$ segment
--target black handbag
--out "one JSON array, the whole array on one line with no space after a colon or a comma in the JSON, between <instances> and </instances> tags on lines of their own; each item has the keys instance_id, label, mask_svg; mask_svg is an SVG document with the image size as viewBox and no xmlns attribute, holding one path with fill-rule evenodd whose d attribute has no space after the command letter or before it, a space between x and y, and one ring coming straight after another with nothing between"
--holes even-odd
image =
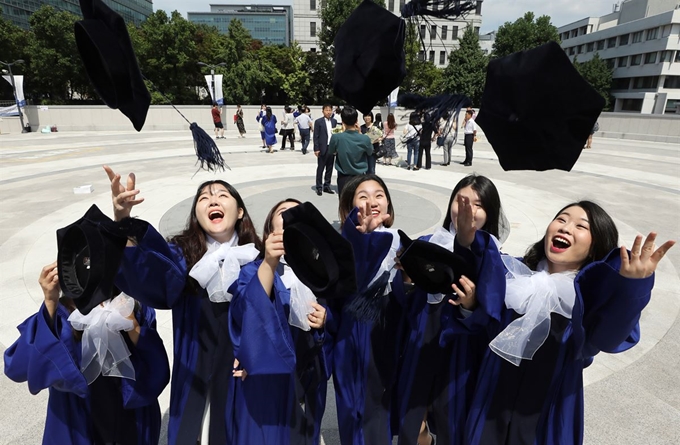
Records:
<instances>
[{"instance_id":1,"label":"black handbag","mask_svg":"<svg viewBox=\"0 0 680 445\"><path fill-rule=\"evenodd\" d=\"M445 137L443 136L438 136L436 139L436 145L439 146L444 146L445 141Z\"/></svg>"},{"instance_id":2,"label":"black handbag","mask_svg":"<svg viewBox=\"0 0 680 445\"><path fill-rule=\"evenodd\" d=\"M282 128L281 128L278 133L279 135L284 136L286 135L286 130Z\"/></svg>"},{"instance_id":3,"label":"black handbag","mask_svg":"<svg viewBox=\"0 0 680 445\"><path fill-rule=\"evenodd\" d=\"M385 144L380 144L377 149L374 149L373 155L378 158L385 157L387 151L384 145Z\"/></svg>"}]
</instances>

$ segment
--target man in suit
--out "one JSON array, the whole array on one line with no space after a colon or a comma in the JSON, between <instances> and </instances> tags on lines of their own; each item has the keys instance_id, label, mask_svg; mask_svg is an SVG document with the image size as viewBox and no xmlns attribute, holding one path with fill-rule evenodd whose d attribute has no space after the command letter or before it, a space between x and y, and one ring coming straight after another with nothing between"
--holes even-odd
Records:
<instances>
[{"instance_id":1,"label":"man in suit","mask_svg":"<svg viewBox=\"0 0 680 445\"><path fill-rule=\"evenodd\" d=\"M332 129L337 125L337 121L333 117L332 105L328 104L324 104L323 109L323 117L317 119L314 123L313 135L314 153L317 157L316 190L317 195L321 196L322 192L334 194L330 187L333 169L334 155L330 154L328 148L332 134ZM322 175L323 177L323 189L322 186Z\"/></svg>"}]
</instances>

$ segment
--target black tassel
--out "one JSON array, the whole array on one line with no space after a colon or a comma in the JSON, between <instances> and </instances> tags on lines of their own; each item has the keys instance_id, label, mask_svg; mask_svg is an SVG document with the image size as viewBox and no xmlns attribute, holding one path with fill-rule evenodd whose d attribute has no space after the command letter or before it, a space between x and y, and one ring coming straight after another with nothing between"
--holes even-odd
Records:
<instances>
[{"instance_id":1,"label":"black tassel","mask_svg":"<svg viewBox=\"0 0 680 445\"><path fill-rule=\"evenodd\" d=\"M345 311L350 314L359 321L370 323L381 323L384 319L384 311L390 298L389 294L383 295L389 280L390 271L385 271L381 277L377 279L375 283L363 292L359 294L346 306Z\"/></svg>"},{"instance_id":2,"label":"black tassel","mask_svg":"<svg viewBox=\"0 0 680 445\"><path fill-rule=\"evenodd\" d=\"M196 154L200 163L200 167L209 171L215 171L227 169L231 170L224 160L215 142L212 137L208 135L205 131L194 122L190 124L190 128L194 141Z\"/></svg>"},{"instance_id":3,"label":"black tassel","mask_svg":"<svg viewBox=\"0 0 680 445\"><path fill-rule=\"evenodd\" d=\"M417 16L430 16L439 18L454 19L476 9L476 1L446 0L413 0L403 6L401 10L401 17L406 18Z\"/></svg>"},{"instance_id":4,"label":"black tassel","mask_svg":"<svg viewBox=\"0 0 680 445\"><path fill-rule=\"evenodd\" d=\"M458 127L457 122L460 111L463 107L471 106L471 101L467 96L455 94L445 94L429 97L409 93L399 96L398 101L398 105L415 111L422 114L424 120L437 124L441 118L447 123L443 127L444 131L441 135L445 137L452 133L454 140L456 140Z\"/></svg>"}]
</instances>

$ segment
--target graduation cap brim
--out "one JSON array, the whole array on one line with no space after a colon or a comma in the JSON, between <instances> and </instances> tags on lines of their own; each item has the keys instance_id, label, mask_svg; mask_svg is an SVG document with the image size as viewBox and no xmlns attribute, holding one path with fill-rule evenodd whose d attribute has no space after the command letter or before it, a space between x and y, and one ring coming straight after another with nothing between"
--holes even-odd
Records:
<instances>
[{"instance_id":1,"label":"graduation cap brim","mask_svg":"<svg viewBox=\"0 0 680 445\"><path fill-rule=\"evenodd\" d=\"M535 170L540 171L552 169L570 170L576 162L591 131L605 104L604 98L592 88L578 72L560 46L554 41L538 47L490 61L487 70L486 81L479 114L475 121L483 130L486 137L496 153L503 170Z\"/></svg>"},{"instance_id":2,"label":"graduation cap brim","mask_svg":"<svg viewBox=\"0 0 680 445\"><path fill-rule=\"evenodd\" d=\"M335 66L333 84L334 94L356 108L364 114L369 113L378 102L386 99L391 92L400 85L406 75L404 47L405 33L405 22L382 7L369 0L364 0L352 13L339 29L334 40L335 54Z\"/></svg>"},{"instance_id":3,"label":"graduation cap brim","mask_svg":"<svg viewBox=\"0 0 680 445\"><path fill-rule=\"evenodd\" d=\"M80 312L86 315L95 307L102 302L111 298L118 293L114 286L114 281L128 238L118 230L116 224L99 210L94 204L81 219L57 231L58 251L57 265L60 284L64 296L72 299Z\"/></svg>"},{"instance_id":4,"label":"graduation cap brim","mask_svg":"<svg viewBox=\"0 0 680 445\"><path fill-rule=\"evenodd\" d=\"M74 29L77 48L89 78L102 101L111 108L119 110L128 117L137 131L142 130L151 101L151 97L146 87L133 50L131 41L123 18L100 0L80 0L80 6L84 19L75 23Z\"/></svg>"},{"instance_id":5,"label":"graduation cap brim","mask_svg":"<svg viewBox=\"0 0 680 445\"><path fill-rule=\"evenodd\" d=\"M453 292L451 285L457 283L462 275L469 275L470 266L463 257L440 246L423 240L411 240L404 232L399 230L399 235L402 243L403 251L399 258L401 264L405 272L418 287L429 293L435 294L440 293L449 295Z\"/></svg>"},{"instance_id":6,"label":"graduation cap brim","mask_svg":"<svg viewBox=\"0 0 680 445\"><path fill-rule=\"evenodd\" d=\"M351 244L338 233L333 227L311 203L306 202L285 211L282 215L284 223L284 233L283 238L286 262L293 270L295 274L317 297L326 299L343 298L357 290L354 256Z\"/></svg>"}]
</instances>

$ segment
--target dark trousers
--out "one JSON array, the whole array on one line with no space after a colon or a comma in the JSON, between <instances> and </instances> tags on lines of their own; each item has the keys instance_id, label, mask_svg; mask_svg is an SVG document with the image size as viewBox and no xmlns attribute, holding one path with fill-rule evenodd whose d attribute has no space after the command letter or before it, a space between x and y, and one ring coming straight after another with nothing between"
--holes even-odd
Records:
<instances>
[{"instance_id":1,"label":"dark trousers","mask_svg":"<svg viewBox=\"0 0 680 445\"><path fill-rule=\"evenodd\" d=\"M302 146L302 153L305 154L307 153L307 148L309 144L310 140L310 130L311 129L308 128L304 129L300 129L301 140Z\"/></svg>"},{"instance_id":2,"label":"dark trousers","mask_svg":"<svg viewBox=\"0 0 680 445\"><path fill-rule=\"evenodd\" d=\"M425 155L426 163L425 168L430 170L431 166L431 144L423 144L421 143L419 152L418 153L416 167L421 168L422 164L423 152Z\"/></svg>"},{"instance_id":3,"label":"dark trousers","mask_svg":"<svg viewBox=\"0 0 680 445\"><path fill-rule=\"evenodd\" d=\"M326 187L330 188L333 169L334 156L328 154L328 152L324 155L320 155L317 159L316 184L316 188L321 191L322 187L322 175L323 177L323 187L326 188ZM325 168L325 174L323 173Z\"/></svg>"},{"instance_id":4,"label":"dark trousers","mask_svg":"<svg viewBox=\"0 0 680 445\"><path fill-rule=\"evenodd\" d=\"M464 163L466 164L470 164L472 163L473 155L473 149L474 135L472 134L465 134L464 139L465 154L465 158Z\"/></svg>"},{"instance_id":5,"label":"dark trousers","mask_svg":"<svg viewBox=\"0 0 680 445\"><path fill-rule=\"evenodd\" d=\"M340 198L341 196L342 191L344 187L350 180L356 176L357 175L346 175L338 173L337 178L338 197Z\"/></svg>"},{"instance_id":6,"label":"dark trousers","mask_svg":"<svg viewBox=\"0 0 680 445\"><path fill-rule=\"evenodd\" d=\"M369 155L367 158L368 164L368 168L367 173L370 174L375 174L376 163L377 159L374 155Z\"/></svg>"},{"instance_id":7,"label":"dark trousers","mask_svg":"<svg viewBox=\"0 0 680 445\"><path fill-rule=\"evenodd\" d=\"M284 134L282 137L282 141L281 150L285 150L286 146L286 139L287 137L290 141L291 150L294 150L294 130L292 129L286 129Z\"/></svg>"}]
</instances>

